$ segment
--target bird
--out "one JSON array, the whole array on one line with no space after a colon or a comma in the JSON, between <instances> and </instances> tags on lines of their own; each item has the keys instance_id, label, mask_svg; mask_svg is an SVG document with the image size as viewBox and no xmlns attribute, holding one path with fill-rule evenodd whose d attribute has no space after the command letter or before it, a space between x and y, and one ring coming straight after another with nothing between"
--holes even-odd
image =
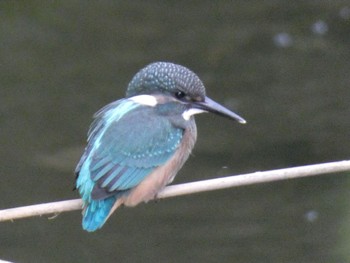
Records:
<instances>
[{"instance_id":1,"label":"bird","mask_svg":"<svg viewBox=\"0 0 350 263\"><path fill-rule=\"evenodd\" d=\"M189 69L183 66L169 62L154 62L141 69L132 79L128 85L125 98L120 99L105 106L94 114L94 119L88 132L87 145L75 170L76 178L76 186L83 202L82 228L90 233L100 229L115 210L122 205L132 207L142 202L147 202L156 198L158 192L173 181L174 177L188 158L193 148L197 138L197 130L194 115L207 112L213 113L243 123L247 123L243 118L206 96L206 91L203 83L197 75Z\"/></svg>"}]
</instances>

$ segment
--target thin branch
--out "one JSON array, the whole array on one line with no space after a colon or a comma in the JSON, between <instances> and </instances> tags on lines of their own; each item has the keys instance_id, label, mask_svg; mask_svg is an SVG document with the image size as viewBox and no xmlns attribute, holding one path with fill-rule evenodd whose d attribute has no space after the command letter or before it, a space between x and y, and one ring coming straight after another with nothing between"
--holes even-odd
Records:
<instances>
[{"instance_id":1,"label":"thin branch","mask_svg":"<svg viewBox=\"0 0 350 263\"><path fill-rule=\"evenodd\" d=\"M251 173L240 175L207 180L169 186L164 189L157 195L157 199L162 199L177 196L215 190L268 182L318 175L325 174L348 171L350 170L350 161L343 161L304 166L260 172ZM56 214L67 211L80 210L82 207L82 203L81 199L73 199L75 200L70 200L27 206L8 209L0 210L0 222L5 221L28 217L39 216L47 214Z\"/></svg>"}]
</instances>

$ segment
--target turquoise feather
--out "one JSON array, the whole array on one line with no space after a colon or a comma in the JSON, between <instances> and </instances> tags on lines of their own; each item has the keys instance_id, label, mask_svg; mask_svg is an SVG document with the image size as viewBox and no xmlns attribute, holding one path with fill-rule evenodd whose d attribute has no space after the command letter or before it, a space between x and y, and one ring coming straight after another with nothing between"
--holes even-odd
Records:
<instances>
[{"instance_id":1,"label":"turquoise feather","mask_svg":"<svg viewBox=\"0 0 350 263\"><path fill-rule=\"evenodd\" d=\"M105 222L113 205L119 196L136 186L157 167L163 164L172 156L179 146L183 135L183 129L175 127L167 117L154 114L156 107L145 106L128 99L123 99L106 106L97 113L88 134L88 146L76 169L78 176L76 184L84 203L83 228L88 231L94 231L100 228Z\"/></svg>"},{"instance_id":2,"label":"turquoise feather","mask_svg":"<svg viewBox=\"0 0 350 263\"><path fill-rule=\"evenodd\" d=\"M83 200L84 211L82 225L85 230L92 231L101 228L107 219L115 203L133 206L142 201L148 200L175 176L188 157L195 143L197 134L193 114L204 112L212 112L245 123L242 118L208 98L203 84L196 74L182 66L164 62L157 62L149 65L139 71L133 78L128 86L125 99L116 101L99 110L94 116L94 120L88 132L88 145L76 168L76 186ZM140 185L149 174L153 174L144 184ZM164 169L156 169L162 166Z\"/></svg>"}]
</instances>

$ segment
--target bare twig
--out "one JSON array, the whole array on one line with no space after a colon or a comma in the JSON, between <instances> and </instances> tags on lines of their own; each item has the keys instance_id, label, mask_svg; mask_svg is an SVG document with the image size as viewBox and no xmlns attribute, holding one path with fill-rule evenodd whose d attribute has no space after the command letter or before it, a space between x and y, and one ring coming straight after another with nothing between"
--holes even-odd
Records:
<instances>
[{"instance_id":1,"label":"bare twig","mask_svg":"<svg viewBox=\"0 0 350 263\"><path fill-rule=\"evenodd\" d=\"M170 186L167 187L160 192L157 196L158 199L162 199L177 196L228 188L246 185L269 182L288 179L304 177L325 174L347 171L350 171L350 161L338 161L340 162L335 162L312 165L290 168L245 174L201 181ZM39 216L47 214L57 214L63 212L77 210L81 209L82 205L81 199L73 199L75 200L70 200L27 206L8 209L0 210L0 222L3 221L11 220L28 217Z\"/></svg>"}]
</instances>

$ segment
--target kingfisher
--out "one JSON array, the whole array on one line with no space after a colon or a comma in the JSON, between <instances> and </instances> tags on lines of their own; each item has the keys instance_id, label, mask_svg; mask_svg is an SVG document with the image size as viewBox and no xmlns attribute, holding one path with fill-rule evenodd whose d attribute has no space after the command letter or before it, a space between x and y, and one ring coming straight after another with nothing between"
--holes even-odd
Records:
<instances>
[{"instance_id":1,"label":"kingfisher","mask_svg":"<svg viewBox=\"0 0 350 263\"><path fill-rule=\"evenodd\" d=\"M82 226L84 230L91 232L101 228L113 212L122 205L133 207L140 203L156 198L158 192L171 182L188 158L194 146L197 136L197 130L194 118L195 114L210 112L243 123L247 123L243 118L207 97L205 87L197 75L186 67L168 62L155 62L141 69L132 79L128 85L125 98L112 102L95 113L93 121L88 132L87 146L76 168L76 186L83 201L83 213Z\"/></svg>"}]
</instances>

